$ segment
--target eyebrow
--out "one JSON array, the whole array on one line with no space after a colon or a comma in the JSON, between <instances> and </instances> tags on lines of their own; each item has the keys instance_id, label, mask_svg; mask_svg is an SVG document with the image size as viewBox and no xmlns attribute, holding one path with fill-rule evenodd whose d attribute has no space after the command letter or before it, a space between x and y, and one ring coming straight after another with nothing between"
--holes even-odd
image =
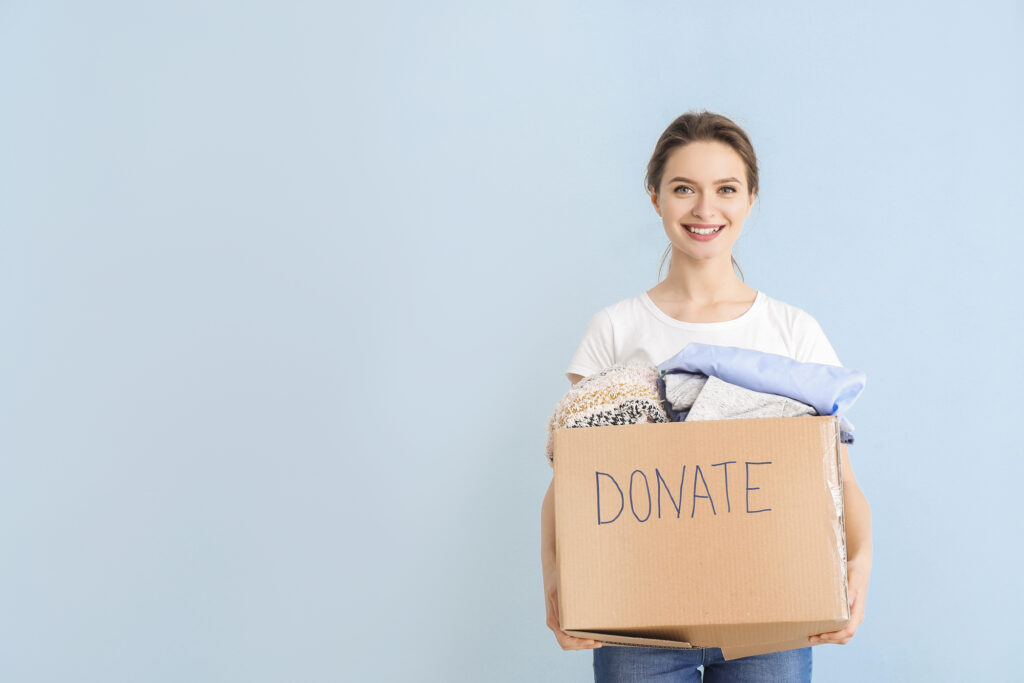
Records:
<instances>
[{"instance_id":1,"label":"eyebrow","mask_svg":"<svg viewBox=\"0 0 1024 683\"><path fill-rule=\"evenodd\" d=\"M728 182L733 182L740 183L741 181L733 177L717 180L712 184L720 184ZM670 183L678 181L688 182L693 183L697 182L687 178L681 177L676 177L668 181Z\"/></svg>"}]
</instances>

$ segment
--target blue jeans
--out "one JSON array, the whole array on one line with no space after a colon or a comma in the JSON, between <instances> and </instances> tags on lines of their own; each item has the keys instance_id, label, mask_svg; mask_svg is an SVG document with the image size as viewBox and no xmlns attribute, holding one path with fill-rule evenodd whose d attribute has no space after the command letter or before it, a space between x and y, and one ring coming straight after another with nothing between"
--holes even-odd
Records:
<instances>
[{"instance_id":1,"label":"blue jeans","mask_svg":"<svg viewBox=\"0 0 1024 683\"><path fill-rule=\"evenodd\" d=\"M622 682L687 683L704 681L704 683L767 683L771 682L802 683L811 681L812 663L811 647L745 657L725 661L719 648L679 649L604 645L593 650L594 683ZM704 669L703 680L697 667L702 665Z\"/></svg>"}]
</instances>

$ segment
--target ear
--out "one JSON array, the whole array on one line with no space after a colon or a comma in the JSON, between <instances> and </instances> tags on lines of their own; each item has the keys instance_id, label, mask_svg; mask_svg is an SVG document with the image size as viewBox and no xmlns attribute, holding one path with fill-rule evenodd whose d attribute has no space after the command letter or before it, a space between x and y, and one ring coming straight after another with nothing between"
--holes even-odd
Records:
<instances>
[{"instance_id":1,"label":"ear","mask_svg":"<svg viewBox=\"0 0 1024 683\"><path fill-rule=\"evenodd\" d=\"M653 192L653 188L649 188L649 193L651 201L660 218L661 214L657 194Z\"/></svg>"}]
</instances>

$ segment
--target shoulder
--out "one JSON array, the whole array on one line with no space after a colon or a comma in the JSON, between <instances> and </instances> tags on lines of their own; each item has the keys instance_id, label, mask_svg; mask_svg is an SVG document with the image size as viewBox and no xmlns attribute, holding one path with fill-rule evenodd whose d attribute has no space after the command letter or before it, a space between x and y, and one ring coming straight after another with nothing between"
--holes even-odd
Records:
<instances>
[{"instance_id":1,"label":"shoulder","mask_svg":"<svg viewBox=\"0 0 1024 683\"><path fill-rule=\"evenodd\" d=\"M767 296L765 310L773 325L778 328L792 357L798 361L821 363L831 365L842 365L834 349L816 318L800 307Z\"/></svg>"},{"instance_id":2,"label":"shoulder","mask_svg":"<svg viewBox=\"0 0 1024 683\"><path fill-rule=\"evenodd\" d=\"M566 375L572 383L576 375L585 377L614 364L617 358L617 341L631 336L631 332L634 328L634 296L616 302L600 309L592 315L586 326L582 339L566 370Z\"/></svg>"},{"instance_id":3,"label":"shoulder","mask_svg":"<svg viewBox=\"0 0 1024 683\"><path fill-rule=\"evenodd\" d=\"M615 328L627 327L640 316L642 315L645 309L641 295L625 298L597 310L591 317L587 328L610 331Z\"/></svg>"},{"instance_id":4,"label":"shoulder","mask_svg":"<svg viewBox=\"0 0 1024 683\"><path fill-rule=\"evenodd\" d=\"M646 294L642 292L639 294L628 297L615 302L607 306L602 310L606 311L610 317L615 318L627 317L637 314L644 309L644 305L643 300Z\"/></svg>"},{"instance_id":5,"label":"shoulder","mask_svg":"<svg viewBox=\"0 0 1024 683\"><path fill-rule=\"evenodd\" d=\"M804 309L765 294L765 301L764 308L767 315L781 328L796 336L820 328L816 319Z\"/></svg>"},{"instance_id":6,"label":"shoulder","mask_svg":"<svg viewBox=\"0 0 1024 683\"><path fill-rule=\"evenodd\" d=\"M805 310L797 306L776 300L775 307L779 316L786 316L787 331L794 358L799 361L841 366L842 364L834 348L817 319Z\"/></svg>"}]
</instances>

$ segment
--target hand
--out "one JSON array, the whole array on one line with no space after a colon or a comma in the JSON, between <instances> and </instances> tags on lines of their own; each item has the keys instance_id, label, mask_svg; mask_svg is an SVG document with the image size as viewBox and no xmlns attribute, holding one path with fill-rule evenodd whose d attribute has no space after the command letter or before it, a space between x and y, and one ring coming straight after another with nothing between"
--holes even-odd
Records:
<instances>
[{"instance_id":1,"label":"hand","mask_svg":"<svg viewBox=\"0 0 1024 683\"><path fill-rule=\"evenodd\" d=\"M846 626L838 631L824 633L809 637L809 642L813 644L822 643L832 643L845 644L849 642L864 619L864 607L870 572L870 567L852 560L848 565L848 587L851 617Z\"/></svg>"},{"instance_id":2,"label":"hand","mask_svg":"<svg viewBox=\"0 0 1024 683\"><path fill-rule=\"evenodd\" d=\"M579 638L568 634L561 629L558 611L557 572L553 568L544 578L547 617L546 622L548 627L552 629L559 644L563 650L570 650L591 649L604 646L601 642L590 639Z\"/></svg>"}]
</instances>

